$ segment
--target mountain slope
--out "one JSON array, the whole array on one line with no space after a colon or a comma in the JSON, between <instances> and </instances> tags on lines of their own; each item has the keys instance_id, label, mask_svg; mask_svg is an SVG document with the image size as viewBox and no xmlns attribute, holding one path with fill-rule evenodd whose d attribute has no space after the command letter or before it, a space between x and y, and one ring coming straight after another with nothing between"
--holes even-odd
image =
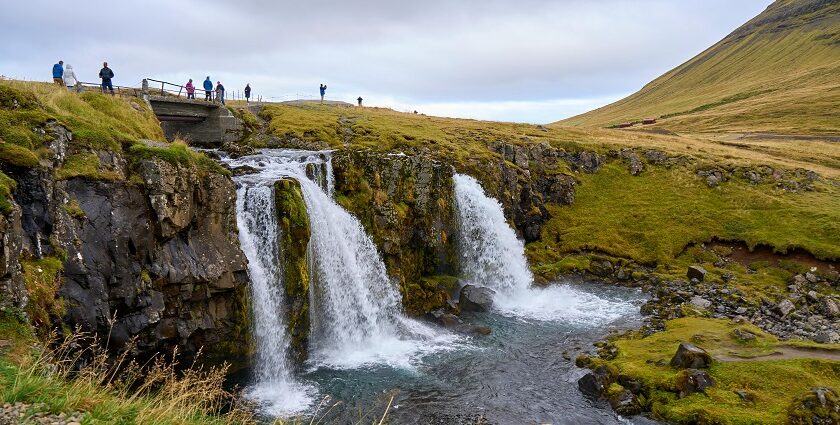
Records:
<instances>
[{"instance_id":1,"label":"mountain slope","mask_svg":"<svg viewBox=\"0 0 840 425\"><path fill-rule=\"evenodd\" d=\"M607 126L649 118L659 118L658 126L674 130L708 132L770 132L788 134L840 134L840 37L840 0L778 0L759 15L698 56L651 82L635 94L605 107L559 122L563 125L588 126Z\"/></svg>"}]
</instances>

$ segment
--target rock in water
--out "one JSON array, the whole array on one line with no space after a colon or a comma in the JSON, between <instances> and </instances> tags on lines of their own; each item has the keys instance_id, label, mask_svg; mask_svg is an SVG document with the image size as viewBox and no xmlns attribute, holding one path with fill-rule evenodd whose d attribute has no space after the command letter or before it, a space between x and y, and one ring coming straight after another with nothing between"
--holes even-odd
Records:
<instances>
[{"instance_id":1,"label":"rock in water","mask_svg":"<svg viewBox=\"0 0 840 425\"><path fill-rule=\"evenodd\" d=\"M614 411L618 414L624 416L632 416L641 413L641 407L633 393L626 389L609 397L609 402Z\"/></svg>"},{"instance_id":2,"label":"rock in water","mask_svg":"<svg viewBox=\"0 0 840 425\"><path fill-rule=\"evenodd\" d=\"M708 368L712 362L712 358L705 350L687 342L683 342L679 346L677 351L670 362L670 366L682 369L695 369Z\"/></svg>"},{"instance_id":3,"label":"rock in water","mask_svg":"<svg viewBox=\"0 0 840 425\"><path fill-rule=\"evenodd\" d=\"M697 369L687 369L681 372L678 375L676 379L676 386L681 398L697 392L702 392L707 388L715 385L715 382L707 372Z\"/></svg>"},{"instance_id":4,"label":"rock in water","mask_svg":"<svg viewBox=\"0 0 840 425\"><path fill-rule=\"evenodd\" d=\"M707 272L703 267L699 266L689 266L687 273L687 277L690 281L692 279L696 279L699 281L703 281Z\"/></svg>"},{"instance_id":5,"label":"rock in water","mask_svg":"<svg viewBox=\"0 0 840 425\"><path fill-rule=\"evenodd\" d=\"M583 376L578 382L578 387L580 391L586 395L594 397L600 397L603 392L606 388L594 374L590 372Z\"/></svg>"},{"instance_id":6,"label":"rock in water","mask_svg":"<svg viewBox=\"0 0 840 425\"><path fill-rule=\"evenodd\" d=\"M492 308L495 291L489 288L470 285L466 285L461 289L459 303L462 311L473 311L482 312L487 311Z\"/></svg>"}]
</instances>

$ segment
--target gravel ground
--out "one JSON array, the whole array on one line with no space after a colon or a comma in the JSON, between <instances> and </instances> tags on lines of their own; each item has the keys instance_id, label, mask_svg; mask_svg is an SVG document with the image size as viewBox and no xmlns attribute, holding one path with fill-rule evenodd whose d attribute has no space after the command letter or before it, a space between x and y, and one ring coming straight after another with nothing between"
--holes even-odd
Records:
<instances>
[{"instance_id":1,"label":"gravel ground","mask_svg":"<svg viewBox=\"0 0 840 425\"><path fill-rule=\"evenodd\" d=\"M80 412L75 412L69 415L65 413L56 414L48 413L45 405L41 404L29 404L18 402L14 404L5 403L0 410L0 425L22 424L33 425L81 425L84 414Z\"/></svg>"}]
</instances>

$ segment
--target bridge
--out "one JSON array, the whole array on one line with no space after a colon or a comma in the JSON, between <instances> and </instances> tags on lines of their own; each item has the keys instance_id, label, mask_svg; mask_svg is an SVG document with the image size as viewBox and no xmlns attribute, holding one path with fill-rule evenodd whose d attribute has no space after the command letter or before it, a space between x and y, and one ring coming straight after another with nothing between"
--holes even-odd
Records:
<instances>
[{"instance_id":1,"label":"bridge","mask_svg":"<svg viewBox=\"0 0 840 425\"><path fill-rule=\"evenodd\" d=\"M206 101L202 95L199 99L187 99L185 87L175 84L153 79L143 79L141 94L148 101L159 121L166 137L171 140L177 138L185 140L191 144L209 147L216 147L227 142L233 142L241 139L244 129L241 123L228 108L222 106L211 97L211 101ZM149 87L149 82L160 83L160 89ZM195 91L203 94L203 90Z\"/></svg>"}]
</instances>

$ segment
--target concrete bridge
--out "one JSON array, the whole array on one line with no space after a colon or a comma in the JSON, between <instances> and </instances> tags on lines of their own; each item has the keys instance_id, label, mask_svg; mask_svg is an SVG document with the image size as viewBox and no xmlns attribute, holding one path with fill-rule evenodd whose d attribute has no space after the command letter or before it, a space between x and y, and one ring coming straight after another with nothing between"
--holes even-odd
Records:
<instances>
[{"instance_id":1,"label":"concrete bridge","mask_svg":"<svg viewBox=\"0 0 840 425\"><path fill-rule=\"evenodd\" d=\"M144 95L160 122L167 139L181 138L193 145L216 147L225 143L240 140L243 134L243 127L240 121L226 108L216 103L168 96Z\"/></svg>"}]
</instances>

